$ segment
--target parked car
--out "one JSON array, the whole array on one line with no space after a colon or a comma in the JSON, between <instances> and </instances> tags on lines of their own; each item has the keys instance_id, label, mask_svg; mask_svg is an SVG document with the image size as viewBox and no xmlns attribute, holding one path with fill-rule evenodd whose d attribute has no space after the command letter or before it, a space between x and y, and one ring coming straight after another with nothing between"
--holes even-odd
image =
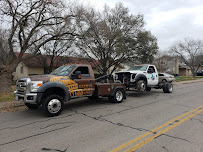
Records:
<instances>
[{"instance_id":1,"label":"parked car","mask_svg":"<svg viewBox=\"0 0 203 152\"><path fill-rule=\"evenodd\" d=\"M197 76L203 76L203 70L199 70L201 71L197 71L197 74L196 72Z\"/></svg>"},{"instance_id":2,"label":"parked car","mask_svg":"<svg viewBox=\"0 0 203 152\"><path fill-rule=\"evenodd\" d=\"M170 82L175 81L175 77L173 75L165 73L161 73L157 74L159 75L159 82Z\"/></svg>"}]
</instances>

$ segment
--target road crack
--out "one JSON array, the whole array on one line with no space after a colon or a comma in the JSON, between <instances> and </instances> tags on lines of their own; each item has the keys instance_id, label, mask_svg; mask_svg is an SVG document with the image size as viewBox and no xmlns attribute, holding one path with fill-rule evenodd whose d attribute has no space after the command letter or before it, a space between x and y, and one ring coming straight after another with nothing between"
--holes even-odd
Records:
<instances>
[{"instance_id":1,"label":"road crack","mask_svg":"<svg viewBox=\"0 0 203 152\"><path fill-rule=\"evenodd\" d=\"M107 122L114 125L121 127L129 128L134 130L141 131L150 132L155 135L156 134L159 132L154 132L150 130L142 128L138 128L122 124L123 123L116 123L112 121L102 118L102 116L98 117L94 117L86 114L84 113L79 112L74 110L70 110L73 111L77 114L83 115L84 116L98 121ZM169 137L176 139L185 141L189 142L191 142L186 139L173 136L166 134L162 134L156 137L155 138L155 139L163 135ZM175 121L178 122L178 120Z\"/></svg>"},{"instance_id":2,"label":"road crack","mask_svg":"<svg viewBox=\"0 0 203 152\"><path fill-rule=\"evenodd\" d=\"M203 121L199 119L194 118L190 118L190 120L196 120L202 123L203 125Z\"/></svg>"},{"instance_id":3,"label":"road crack","mask_svg":"<svg viewBox=\"0 0 203 152\"><path fill-rule=\"evenodd\" d=\"M50 121L56 119L61 119L69 117L75 115L75 113L73 114L62 116L55 117L43 120L36 121L29 123L18 126L12 127L8 127L0 129L0 131L12 129L16 129L27 126L32 125L36 123L38 123Z\"/></svg>"},{"instance_id":4,"label":"road crack","mask_svg":"<svg viewBox=\"0 0 203 152\"><path fill-rule=\"evenodd\" d=\"M121 123L116 123L112 121L102 118L102 116L96 117L91 116L84 113L73 110L71 110L77 114L79 114L89 118L93 119L97 121L107 122L114 125L121 127L124 127L132 129L139 131L151 131L143 128L137 128L130 126L125 125Z\"/></svg>"},{"instance_id":5,"label":"road crack","mask_svg":"<svg viewBox=\"0 0 203 152\"><path fill-rule=\"evenodd\" d=\"M64 150L53 149L47 148L41 148L42 151L49 151L62 152L66 152L68 148L67 148Z\"/></svg>"},{"instance_id":6,"label":"road crack","mask_svg":"<svg viewBox=\"0 0 203 152\"><path fill-rule=\"evenodd\" d=\"M59 122L61 123L56 123L48 125L44 127L39 128L41 129L45 129L49 127L63 124L76 123L74 122Z\"/></svg>"},{"instance_id":7,"label":"road crack","mask_svg":"<svg viewBox=\"0 0 203 152\"><path fill-rule=\"evenodd\" d=\"M162 135L165 136L169 137L180 140L188 142L191 142L189 140L182 138L174 136L173 136L166 134L162 134L156 137L155 138L155 139L161 137Z\"/></svg>"},{"instance_id":8,"label":"road crack","mask_svg":"<svg viewBox=\"0 0 203 152\"><path fill-rule=\"evenodd\" d=\"M32 135L22 138L8 142L0 144L0 147L6 145L20 141L24 140L38 136L53 132L68 128L69 127L71 126L69 125L70 126L66 126L59 128L44 132Z\"/></svg>"}]
</instances>

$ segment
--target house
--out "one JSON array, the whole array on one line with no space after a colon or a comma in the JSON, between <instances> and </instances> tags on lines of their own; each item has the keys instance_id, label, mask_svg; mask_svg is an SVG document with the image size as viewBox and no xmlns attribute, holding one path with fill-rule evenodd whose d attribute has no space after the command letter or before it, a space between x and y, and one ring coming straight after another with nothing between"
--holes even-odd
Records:
<instances>
[{"instance_id":1,"label":"house","mask_svg":"<svg viewBox=\"0 0 203 152\"><path fill-rule=\"evenodd\" d=\"M51 56L47 55L43 55L43 57L42 59L40 55L38 55L34 57L20 62L16 68L15 72L12 73L13 77L14 82L15 81L19 78L20 78L33 75L41 75L46 73L45 70L46 70L45 66L48 65L50 65L51 61ZM98 73L96 69L98 62L97 60L94 60L86 58L80 58L72 57L60 56L56 58L54 63L53 64L53 69L55 69L63 65L68 64L89 64L92 66L94 73ZM29 54L30 53L25 53L24 56L28 56Z\"/></svg>"},{"instance_id":2,"label":"house","mask_svg":"<svg viewBox=\"0 0 203 152\"><path fill-rule=\"evenodd\" d=\"M190 76L191 74L191 69L180 60L180 58L176 57L169 56L165 55L155 60L153 64L155 65L158 71L158 72L163 73L168 73L176 75L185 76ZM120 67L116 69L114 73L118 71L123 71L127 70L131 67L140 63L136 62L135 60L134 62L130 62L122 63Z\"/></svg>"},{"instance_id":3,"label":"house","mask_svg":"<svg viewBox=\"0 0 203 152\"><path fill-rule=\"evenodd\" d=\"M164 72L177 75L184 76L191 76L191 70L189 66L187 66L184 62L183 63L179 57L175 57L164 55L166 56L163 56L155 60L154 63L157 68L157 69L160 73L163 72Z\"/></svg>"}]
</instances>

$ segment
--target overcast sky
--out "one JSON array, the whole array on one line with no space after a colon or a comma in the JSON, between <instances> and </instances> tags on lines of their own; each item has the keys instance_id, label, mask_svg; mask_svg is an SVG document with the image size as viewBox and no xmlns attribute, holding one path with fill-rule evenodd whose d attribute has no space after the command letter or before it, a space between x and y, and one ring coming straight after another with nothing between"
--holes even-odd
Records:
<instances>
[{"instance_id":1,"label":"overcast sky","mask_svg":"<svg viewBox=\"0 0 203 152\"><path fill-rule=\"evenodd\" d=\"M102 10L104 3L113 8L117 2L123 2L124 6L129 8L131 14L137 15L139 13L144 15L145 20L146 24L145 28L151 31L153 35L157 37L160 50L167 50L169 46L171 46L174 42L182 40L187 37L190 37L195 39L199 39L203 40L203 0L147 0L82 0L78 3L82 3L85 5L91 6L99 10Z\"/></svg>"}]
</instances>

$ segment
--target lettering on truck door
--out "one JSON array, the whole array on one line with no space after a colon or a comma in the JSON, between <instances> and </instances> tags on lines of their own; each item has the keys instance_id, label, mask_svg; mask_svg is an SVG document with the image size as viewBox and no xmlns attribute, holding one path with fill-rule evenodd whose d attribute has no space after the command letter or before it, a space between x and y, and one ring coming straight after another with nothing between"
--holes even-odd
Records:
<instances>
[{"instance_id":1,"label":"lettering on truck door","mask_svg":"<svg viewBox=\"0 0 203 152\"><path fill-rule=\"evenodd\" d=\"M82 92L82 95L92 95L94 91L94 84L95 86L94 81L90 76L89 68L85 66L84 67L82 66L78 67L73 73L74 74L77 72L75 71L80 71L81 73L81 79L74 79L75 82L78 83L78 90L75 90L75 96L80 96Z\"/></svg>"}]
</instances>

